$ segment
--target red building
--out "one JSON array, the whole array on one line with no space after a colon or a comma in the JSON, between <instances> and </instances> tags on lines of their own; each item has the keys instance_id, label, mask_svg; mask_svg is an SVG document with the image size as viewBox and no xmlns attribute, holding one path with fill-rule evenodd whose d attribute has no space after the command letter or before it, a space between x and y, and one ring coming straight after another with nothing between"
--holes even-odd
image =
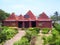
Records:
<instances>
[{"instance_id":1,"label":"red building","mask_svg":"<svg viewBox=\"0 0 60 45\"><path fill-rule=\"evenodd\" d=\"M52 28L52 20L43 12L44 13L40 14L38 18L29 10L24 16L20 15L21 16L17 16L13 13L6 19L4 21L4 26L9 26L22 28L22 27L26 28L30 27L34 27L47 28Z\"/></svg>"}]
</instances>

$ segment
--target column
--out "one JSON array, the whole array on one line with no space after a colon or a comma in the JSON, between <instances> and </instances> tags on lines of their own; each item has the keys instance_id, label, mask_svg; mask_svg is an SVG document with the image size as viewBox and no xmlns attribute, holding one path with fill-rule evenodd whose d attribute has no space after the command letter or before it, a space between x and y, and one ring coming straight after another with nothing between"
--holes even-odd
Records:
<instances>
[{"instance_id":1,"label":"column","mask_svg":"<svg viewBox=\"0 0 60 45\"><path fill-rule=\"evenodd\" d=\"M31 21L29 21L29 27L31 27Z\"/></svg>"},{"instance_id":2,"label":"column","mask_svg":"<svg viewBox=\"0 0 60 45\"><path fill-rule=\"evenodd\" d=\"M23 25L22 25L24 29L24 20L23 22Z\"/></svg>"},{"instance_id":3,"label":"column","mask_svg":"<svg viewBox=\"0 0 60 45\"><path fill-rule=\"evenodd\" d=\"M18 21L16 21L16 25L18 28Z\"/></svg>"},{"instance_id":4,"label":"column","mask_svg":"<svg viewBox=\"0 0 60 45\"><path fill-rule=\"evenodd\" d=\"M38 27L38 22L36 20L36 27Z\"/></svg>"}]
</instances>

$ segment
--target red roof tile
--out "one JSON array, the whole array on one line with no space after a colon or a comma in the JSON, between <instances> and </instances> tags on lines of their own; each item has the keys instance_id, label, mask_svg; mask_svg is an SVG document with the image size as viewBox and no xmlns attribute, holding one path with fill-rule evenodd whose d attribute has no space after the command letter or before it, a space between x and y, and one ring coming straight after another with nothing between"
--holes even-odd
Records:
<instances>
[{"instance_id":1,"label":"red roof tile","mask_svg":"<svg viewBox=\"0 0 60 45\"><path fill-rule=\"evenodd\" d=\"M35 17L33 13L29 10L26 14L27 15L21 16L23 15L17 16L13 13L5 20L3 21L36 21L34 20L43 21L51 21L51 20L44 12L41 14L40 15L38 18Z\"/></svg>"},{"instance_id":2,"label":"red roof tile","mask_svg":"<svg viewBox=\"0 0 60 45\"><path fill-rule=\"evenodd\" d=\"M28 18L24 18L24 21L31 21L31 18L26 19Z\"/></svg>"},{"instance_id":3,"label":"red roof tile","mask_svg":"<svg viewBox=\"0 0 60 45\"><path fill-rule=\"evenodd\" d=\"M22 13L19 17L18 15L18 21L23 21L24 20L24 16L22 16Z\"/></svg>"},{"instance_id":4,"label":"red roof tile","mask_svg":"<svg viewBox=\"0 0 60 45\"><path fill-rule=\"evenodd\" d=\"M50 19L38 19L38 21L53 21Z\"/></svg>"},{"instance_id":5,"label":"red roof tile","mask_svg":"<svg viewBox=\"0 0 60 45\"><path fill-rule=\"evenodd\" d=\"M32 19L30 18L24 18L24 16L20 15L21 16L17 16L19 17L18 21L30 21Z\"/></svg>"},{"instance_id":6,"label":"red roof tile","mask_svg":"<svg viewBox=\"0 0 60 45\"><path fill-rule=\"evenodd\" d=\"M38 20L41 21L51 21L51 20L43 11L43 13L39 15Z\"/></svg>"},{"instance_id":7,"label":"red roof tile","mask_svg":"<svg viewBox=\"0 0 60 45\"><path fill-rule=\"evenodd\" d=\"M31 20L36 20L36 18L33 13L29 10L26 14L27 15L29 15L29 18L33 19Z\"/></svg>"},{"instance_id":8,"label":"red roof tile","mask_svg":"<svg viewBox=\"0 0 60 45\"><path fill-rule=\"evenodd\" d=\"M13 13L4 21L17 21L18 19L18 17Z\"/></svg>"}]
</instances>

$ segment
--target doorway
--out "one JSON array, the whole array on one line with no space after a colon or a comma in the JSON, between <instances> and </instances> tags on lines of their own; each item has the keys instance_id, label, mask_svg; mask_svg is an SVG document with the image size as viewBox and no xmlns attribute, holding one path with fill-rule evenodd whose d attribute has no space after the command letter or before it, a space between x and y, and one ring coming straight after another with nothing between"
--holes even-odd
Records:
<instances>
[{"instance_id":1,"label":"doorway","mask_svg":"<svg viewBox=\"0 0 60 45\"><path fill-rule=\"evenodd\" d=\"M31 23L32 27L36 27L36 21L31 21Z\"/></svg>"},{"instance_id":2,"label":"doorway","mask_svg":"<svg viewBox=\"0 0 60 45\"><path fill-rule=\"evenodd\" d=\"M22 28L23 24L23 22L19 21L18 23L18 27L21 28Z\"/></svg>"},{"instance_id":3,"label":"doorway","mask_svg":"<svg viewBox=\"0 0 60 45\"><path fill-rule=\"evenodd\" d=\"M25 21L24 23L24 27L27 28L29 28L29 21Z\"/></svg>"}]
</instances>

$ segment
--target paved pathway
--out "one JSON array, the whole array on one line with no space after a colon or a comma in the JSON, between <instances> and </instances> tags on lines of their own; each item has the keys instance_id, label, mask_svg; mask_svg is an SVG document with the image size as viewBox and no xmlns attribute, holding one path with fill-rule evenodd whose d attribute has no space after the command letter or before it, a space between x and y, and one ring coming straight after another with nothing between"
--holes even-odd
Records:
<instances>
[{"instance_id":1,"label":"paved pathway","mask_svg":"<svg viewBox=\"0 0 60 45\"><path fill-rule=\"evenodd\" d=\"M7 41L6 41L4 45L13 45L14 43L15 42L19 40L20 38L21 40L21 37L25 35L25 31L19 30L19 33L17 34L11 39Z\"/></svg>"}]
</instances>

